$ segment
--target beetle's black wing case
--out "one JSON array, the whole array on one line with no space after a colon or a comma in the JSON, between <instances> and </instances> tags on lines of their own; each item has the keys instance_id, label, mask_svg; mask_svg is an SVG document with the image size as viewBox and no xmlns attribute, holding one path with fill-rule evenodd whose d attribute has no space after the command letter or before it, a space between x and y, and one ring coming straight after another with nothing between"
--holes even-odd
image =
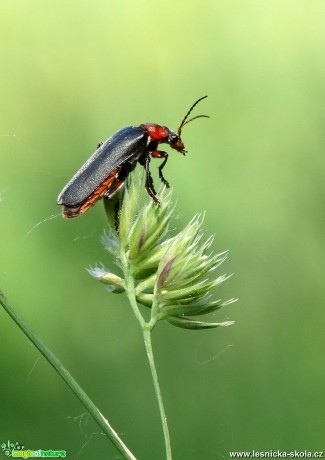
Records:
<instances>
[{"instance_id":1,"label":"beetle's black wing case","mask_svg":"<svg viewBox=\"0 0 325 460\"><path fill-rule=\"evenodd\" d=\"M137 161L145 150L147 144L148 136L144 128L140 126L139 127L127 126L117 132L102 144L73 177L63 189L58 198L57 203L69 206L74 206L82 202L90 196L96 189L109 175L113 171L124 163L132 158L134 159L133 163Z\"/></svg>"}]
</instances>

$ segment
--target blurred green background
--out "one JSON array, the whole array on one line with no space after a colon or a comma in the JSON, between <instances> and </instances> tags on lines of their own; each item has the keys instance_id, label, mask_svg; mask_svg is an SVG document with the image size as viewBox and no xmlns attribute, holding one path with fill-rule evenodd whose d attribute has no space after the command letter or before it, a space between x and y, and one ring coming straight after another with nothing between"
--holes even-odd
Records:
<instances>
[{"instance_id":1,"label":"blurred green background","mask_svg":"<svg viewBox=\"0 0 325 460\"><path fill-rule=\"evenodd\" d=\"M97 144L125 125L156 122L176 129L190 105L202 95L210 95L195 112L210 114L211 120L199 120L185 128L182 136L189 154L184 157L172 151L164 174L173 186L177 209L174 224L178 230L198 211L206 211L206 234L215 233L214 251L230 250L229 259L219 272L235 273L216 293L216 298L239 297L239 301L211 318L215 320L236 320L234 327L195 333L159 323L153 338L159 375L169 421L175 460L228 458L229 450L323 450L325 425L324 265L325 29L325 5L323 1L258 0L182 1L44 1L0 0L0 156L0 286L30 326L58 356L115 427L139 460L164 459L164 448L158 412L140 332L124 296L111 296L84 269L99 262L113 269L113 262L98 241L107 225L101 203L78 219L65 220L60 217L35 225L60 212L55 200L62 187L94 150ZM67 449L69 459L117 459L115 449L86 415L83 407L8 317L1 309L0 443L11 439L33 449ZM158 160L152 163L156 184Z\"/></svg>"}]
</instances>

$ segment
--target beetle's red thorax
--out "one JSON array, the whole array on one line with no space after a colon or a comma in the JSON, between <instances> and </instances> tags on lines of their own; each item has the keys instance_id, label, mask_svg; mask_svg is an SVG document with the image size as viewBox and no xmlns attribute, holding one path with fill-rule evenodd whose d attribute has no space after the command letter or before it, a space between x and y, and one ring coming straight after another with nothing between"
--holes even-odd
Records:
<instances>
[{"instance_id":1,"label":"beetle's red thorax","mask_svg":"<svg viewBox=\"0 0 325 460\"><path fill-rule=\"evenodd\" d=\"M147 123L140 125L145 128L148 134L151 138L152 140L160 142L166 141L168 138L170 132L168 128L164 126L159 125L155 124Z\"/></svg>"}]
</instances>

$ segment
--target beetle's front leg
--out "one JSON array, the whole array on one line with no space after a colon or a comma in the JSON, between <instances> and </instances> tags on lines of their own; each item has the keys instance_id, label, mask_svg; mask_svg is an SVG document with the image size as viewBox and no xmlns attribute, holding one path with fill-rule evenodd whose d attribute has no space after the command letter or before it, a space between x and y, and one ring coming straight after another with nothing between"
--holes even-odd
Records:
<instances>
[{"instance_id":1,"label":"beetle's front leg","mask_svg":"<svg viewBox=\"0 0 325 460\"><path fill-rule=\"evenodd\" d=\"M153 182L149 167L150 163L150 157L146 156L143 161L142 163L145 169L146 173L146 178L145 187L149 195L153 200L156 205L160 206L160 203L156 195L156 193Z\"/></svg>"},{"instance_id":2,"label":"beetle's front leg","mask_svg":"<svg viewBox=\"0 0 325 460\"><path fill-rule=\"evenodd\" d=\"M163 151L155 150L151 152L152 157L157 158L164 158L164 160L158 168L159 172L159 177L163 183L168 189L170 186L168 182L164 177L162 171L162 170L166 164L168 159L168 153Z\"/></svg>"}]
</instances>

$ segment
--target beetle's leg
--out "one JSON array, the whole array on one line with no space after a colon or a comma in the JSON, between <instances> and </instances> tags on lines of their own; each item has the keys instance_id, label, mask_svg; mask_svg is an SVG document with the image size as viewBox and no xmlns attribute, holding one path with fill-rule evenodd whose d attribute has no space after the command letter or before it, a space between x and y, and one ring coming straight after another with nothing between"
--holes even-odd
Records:
<instances>
[{"instance_id":1,"label":"beetle's leg","mask_svg":"<svg viewBox=\"0 0 325 460\"><path fill-rule=\"evenodd\" d=\"M156 205L160 206L160 203L156 195L156 193L153 182L149 167L150 161L150 157L146 156L144 160L143 166L144 166L146 173L146 178L145 187L149 195L153 200Z\"/></svg>"},{"instance_id":2,"label":"beetle's leg","mask_svg":"<svg viewBox=\"0 0 325 460\"><path fill-rule=\"evenodd\" d=\"M114 217L115 215L114 221L115 229L118 234L119 232L119 226L120 222L119 218L120 214L120 202L118 199L115 203L114 208Z\"/></svg>"},{"instance_id":3,"label":"beetle's leg","mask_svg":"<svg viewBox=\"0 0 325 460\"><path fill-rule=\"evenodd\" d=\"M105 192L105 197L109 199L110 199L117 193L120 188L124 185L125 179L121 180L116 180L112 185L110 189Z\"/></svg>"},{"instance_id":4,"label":"beetle's leg","mask_svg":"<svg viewBox=\"0 0 325 460\"><path fill-rule=\"evenodd\" d=\"M105 207L113 206L114 210L114 226L117 233L119 233L119 221L121 202L120 204L121 198L117 193L123 186L125 182L125 178L119 179L118 177L113 183L109 190L107 190L104 196L104 200L107 200Z\"/></svg>"},{"instance_id":5,"label":"beetle's leg","mask_svg":"<svg viewBox=\"0 0 325 460\"><path fill-rule=\"evenodd\" d=\"M113 224L115 229L118 234L119 232L119 220L120 214L121 200L120 196L114 194L113 198L112 200L112 195L108 196L106 193L103 198L106 212L110 218L113 213L114 217ZM112 222L109 223L112 225Z\"/></svg>"},{"instance_id":6,"label":"beetle's leg","mask_svg":"<svg viewBox=\"0 0 325 460\"><path fill-rule=\"evenodd\" d=\"M116 193L124 184L130 172L134 169L136 164L131 164L133 163L126 162L121 168L118 172L118 176L117 174L116 179L111 186L107 191L105 195L108 199L112 198Z\"/></svg>"},{"instance_id":7,"label":"beetle's leg","mask_svg":"<svg viewBox=\"0 0 325 460\"><path fill-rule=\"evenodd\" d=\"M158 169L159 171L159 177L163 183L168 189L170 186L168 182L164 177L162 171L162 170L166 164L168 159L168 153L163 151L155 150L151 152L152 157L157 158L164 158L164 160L161 164Z\"/></svg>"},{"instance_id":8,"label":"beetle's leg","mask_svg":"<svg viewBox=\"0 0 325 460\"><path fill-rule=\"evenodd\" d=\"M98 142L97 147L97 149L103 145L103 141L99 141L101 142Z\"/></svg>"}]
</instances>

